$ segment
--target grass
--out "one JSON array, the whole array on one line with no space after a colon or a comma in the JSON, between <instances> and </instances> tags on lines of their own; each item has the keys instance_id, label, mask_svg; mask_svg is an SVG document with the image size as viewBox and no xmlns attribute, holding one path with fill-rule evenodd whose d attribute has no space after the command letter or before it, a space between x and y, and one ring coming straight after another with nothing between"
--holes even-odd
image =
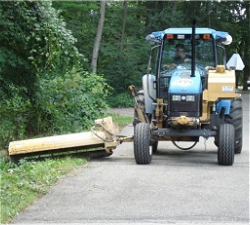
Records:
<instances>
[{"instance_id":1,"label":"grass","mask_svg":"<svg viewBox=\"0 0 250 225\"><path fill-rule=\"evenodd\" d=\"M0 180L1 184L0 205L0 224L11 222L11 221L16 215L34 202L38 198L49 192L49 190L57 181L61 179L69 172L85 164L88 160L87 158L70 156L53 158L44 158L43 160L33 159L21 159L17 164L10 161L7 157L2 154L0 157ZM131 117L120 116L116 114L108 114L104 116L112 116L114 123L118 123L121 129L132 122L133 118Z\"/></svg>"},{"instance_id":2,"label":"grass","mask_svg":"<svg viewBox=\"0 0 250 225\"><path fill-rule=\"evenodd\" d=\"M42 161L35 160L31 160L33 161L22 159L18 164L14 164L5 157L0 157L1 183L1 223L5 223L10 221L10 219L17 215L18 211L19 212L34 202L34 200L43 195L47 193L50 188L61 178L70 171L86 163L87 160L83 158L75 158L71 157L52 159L48 158Z\"/></svg>"},{"instance_id":3,"label":"grass","mask_svg":"<svg viewBox=\"0 0 250 225\"><path fill-rule=\"evenodd\" d=\"M121 129L125 127L127 125L131 123L132 123L133 119L133 117L123 116L121 116L117 114L110 113L108 114L107 115L107 116L111 116L114 123L118 123L120 128Z\"/></svg>"}]
</instances>

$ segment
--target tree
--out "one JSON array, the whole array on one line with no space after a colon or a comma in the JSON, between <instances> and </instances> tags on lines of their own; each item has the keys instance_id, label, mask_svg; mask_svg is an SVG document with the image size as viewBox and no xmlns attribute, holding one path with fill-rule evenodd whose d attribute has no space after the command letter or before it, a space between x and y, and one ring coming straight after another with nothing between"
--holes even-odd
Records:
<instances>
[{"instance_id":1,"label":"tree","mask_svg":"<svg viewBox=\"0 0 250 225\"><path fill-rule=\"evenodd\" d=\"M66 25L52 6L51 2L27 1L15 1L11 2L0 2L0 27L1 31L0 38L0 84L1 88L0 92L10 97L13 93L12 88L18 88L19 94L35 102L36 93L39 88L37 84L39 78L49 73L51 74L60 73L66 69L72 67L78 63L81 56L74 44L76 40L72 35L70 30L66 29Z\"/></svg>"},{"instance_id":2,"label":"tree","mask_svg":"<svg viewBox=\"0 0 250 225\"><path fill-rule=\"evenodd\" d=\"M2 32L0 34L0 94L2 98L0 100L1 105L0 110L0 145L14 139L26 138L35 135L39 135L68 132L73 132L79 129L86 129L100 113L101 108L106 107L105 97L109 89L103 77L84 71L82 67L83 57L75 46L76 40L57 11L52 7L52 3L48 1L14 1L10 2L0 2L0 28Z\"/></svg>"},{"instance_id":3,"label":"tree","mask_svg":"<svg viewBox=\"0 0 250 225\"><path fill-rule=\"evenodd\" d=\"M243 4L243 8L245 9L244 29L243 35L242 39L244 40L244 44L243 51L245 66L243 78L243 90L248 90L247 82L250 78L250 46L249 42L250 36L249 32L250 26L250 2L245 1Z\"/></svg>"},{"instance_id":4,"label":"tree","mask_svg":"<svg viewBox=\"0 0 250 225\"><path fill-rule=\"evenodd\" d=\"M127 5L128 5L126 0L124 0L123 3L123 9L124 7L123 14L122 26L121 39L121 45L120 50L123 50L123 45L125 33L126 24L127 16Z\"/></svg>"},{"instance_id":5,"label":"tree","mask_svg":"<svg viewBox=\"0 0 250 225\"><path fill-rule=\"evenodd\" d=\"M67 28L72 31L73 36L78 40L75 44L80 53L84 55L84 60L82 61L82 65L85 70L92 71L91 64L93 49L95 39L92 37L96 37L96 29L93 29L93 27L98 27L100 5L99 2L95 1L53 1L52 4L57 10L60 15L65 19Z\"/></svg>"},{"instance_id":6,"label":"tree","mask_svg":"<svg viewBox=\"0 0 250 225\"><path fill-rule=\"evenodd\" d=\"M233 38L233 41L231 45L227 47L228 52L228 56L230 56L236 52L240 54L243 60L245 67L243 71L237 71L236 76L237 74L237 84L243 85L243 90L247 90L247 81L249 78L250 71L249 70L249 66L250 57L249 59L250 51L249 41L250 37L249 32L250 25L249 14L249 7L250 3L247 1L243 1L239 2L220 2L220 8L217 7L218 12L220 12L218 16L222 21L226 21L220 23L220 26L231 34Z\"/></svg>"},{"instance_id":7,"label":"tree","mask_svg":"<svg viewBox=\"0 0 250 225\"><path fill-rule=\"evenodd\" d=\"M100 6L100 17L98 26L95 41L93 51L91 64L92 68L92 72L95 73L96 73L97 69L97 65L99 50L101 42L102 35L104 24L105 15L106 1L101 1Z\"/></svg>"}]
</instances>

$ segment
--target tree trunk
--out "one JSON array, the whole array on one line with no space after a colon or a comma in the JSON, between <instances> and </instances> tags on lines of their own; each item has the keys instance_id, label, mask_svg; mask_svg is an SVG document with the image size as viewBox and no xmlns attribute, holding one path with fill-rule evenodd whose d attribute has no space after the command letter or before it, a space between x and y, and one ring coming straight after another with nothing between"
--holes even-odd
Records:
<instances>
[{"instance_id":1,"label":"tree trunk","mask_svg":"<svg viewBox=\"0 0 250 225\"><path fill-rule=\"evenodd\" d=\"M250 52L249 48L250 48L249 40L250 36L249 34L249 30L245 32L244 33L243 38L245 43L244 54L244 58L245 66L243 76L243 90L246 91L248 90L247 82L250 78L249 73L250 75L250 67L249 63L250 59ZM248 2L245 3L246 13L246 24L249 29L250 26L250 3Z\"/></svg>"},{"instance_id":2,"label":"tree trunk","mask_svg":"<svg viewBox=\"0 0 250 225\"><path fill-rule=\"evenodd\" d=\"M174 1L173 3L172 14L174 15L176 13L177 9L177 5L178 1Z\"/></svg>"},{"instance_id":3,"label":"tree trunk","mask_svg":"<svg viewBox=\"0 0 250 225\"><path fill-rule=\"evenodd\" d=\"M106 1L101 1L100 12L100 17L97 32L94 45L93 51L91 64L92 68L92 72L95 73L97 72L97 64L99 51L101 40L103 29L105 17L105 9Z\"/></svg>"},{"instance_id":4,"label":"tree trunk","mask_svg":"<svg viewBox=\"0 0 250 225\"><path fill-rule=\"evenodd\" d=\"M121 41L121 45L120 49L123 50L123 46L124 42L125 31L127 16L127 2L128 1L124 0L123 5L123 19L122 28Z\"/></svg>"}]
</instances>

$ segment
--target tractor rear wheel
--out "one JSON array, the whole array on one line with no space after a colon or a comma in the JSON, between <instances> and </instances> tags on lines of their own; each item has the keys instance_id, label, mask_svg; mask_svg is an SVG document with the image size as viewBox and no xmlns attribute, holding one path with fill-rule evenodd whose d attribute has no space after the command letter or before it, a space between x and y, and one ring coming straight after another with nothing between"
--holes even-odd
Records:
<instances>
[{"instance_id":1,"label":"tractor rear wheel","mask_svg":"<svg viewBox=\"0 0 250 225\"><path fill-rule=\"evenodd\" d=\"M232 101L230 112L230 113L226 118L226 120L228 123L233 125L235 129L235 147L234 151L237 155L237 153L241 153L242 147L242 137L243 117L242 102L242 98L237 98L236 100Z\"/></svg>"},{"instance_id":2,"label":"tractor rear wheel","mask_svg":"<svg viewBox=\"0 0 250 225\"><path fill-rule=\"evenodd\" d=\"M149 124L145 123L140 123L135 126L134 141L134 153L135 159L137 164L148 164L151 162L152 158L152 146L150 146L150 129Z\"/></svg>"},{"instance_id":3,"label":"tractor rear wheel","mask_svg":"<svg viewBox=\"0 0 250 225\"><path fill-rule=\"evenodd\" d=\"M221 165L233 165L234 160L235 138L235 133L234 126L230 124L223 124L221 125L220 125L218 137L218 163Z\"/></svg>"}]
</instances>

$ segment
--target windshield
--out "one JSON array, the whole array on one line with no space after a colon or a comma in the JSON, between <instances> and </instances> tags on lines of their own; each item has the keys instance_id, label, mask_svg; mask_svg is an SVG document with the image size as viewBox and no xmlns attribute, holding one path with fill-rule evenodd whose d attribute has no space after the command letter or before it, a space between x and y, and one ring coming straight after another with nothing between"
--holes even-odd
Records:
<instances>
[{"instance_id":1,"label":"windshield","mask_svg":"<svg viewBox=\"0 0 250 225\"><path fill-rule=\"evenodd\" d=\"M173 70L176 69L185 67L185 69L191 69L191 63L192 51L191 40L183 40L165 39L162 53L161 68L161 73L168 73ZM213 45L212 40L205 40L199 39L201 40L196 40L196 47L195 45L196 57L195 61L196 63L196 67L200 70L205 70L205 67L208 66L213 67L214 65L214 60Z\"/></svg>"}]
</instances>

